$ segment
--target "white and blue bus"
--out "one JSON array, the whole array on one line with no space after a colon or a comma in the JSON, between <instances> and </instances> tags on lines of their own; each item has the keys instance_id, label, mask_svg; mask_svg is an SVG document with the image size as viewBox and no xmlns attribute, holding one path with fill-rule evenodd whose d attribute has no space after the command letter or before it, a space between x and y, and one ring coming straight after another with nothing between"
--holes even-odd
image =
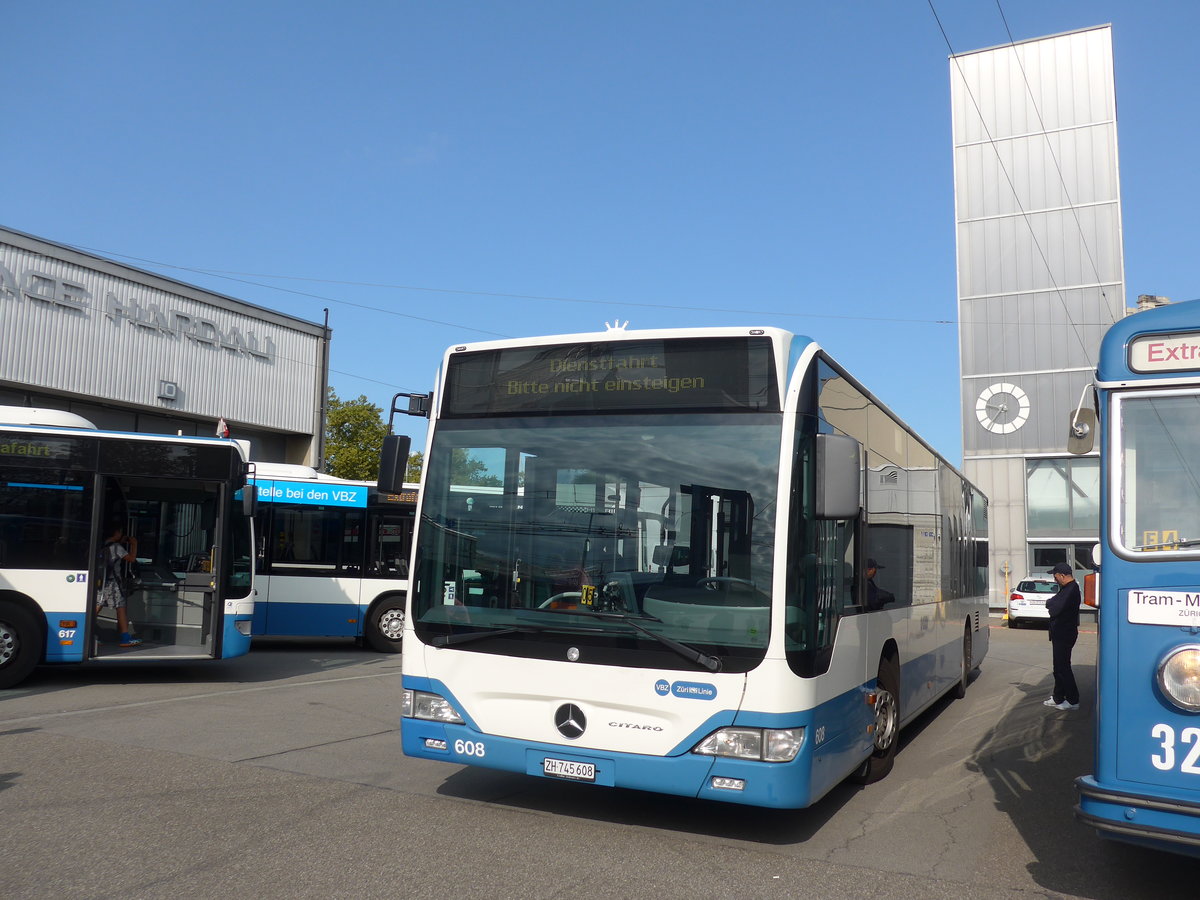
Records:
<instances>
[{"instance_id":1,"label":"white and blue bus","mask_svg":"<svg viewBox=\"0 0 1200 900\"><path fill-rule=\"evenodd\" d=\"M101 431L81 417L63 411L0 407L0 688L12 687L26 678L37 664L236 657L249 651L254 588L251 560L253 546L251 509L240 493L248 475L246 447L231 440ZM140 644L122 647L112 608L95 611L103 571L98 552L117 525L137 539L137 571L125 610Z\"/></svg>"},{"instance_id":2,"label":"white and blue bus","mask_svg":"<svg viewBox=\"0 0 1200 900\"><path fill-rule=\"evenodd\" d=\"M1095 773L1078 779L1078 817L1107 837L1200 856L1200 300L1138 312L1111 326L1102 342L1095 383L1101 460L1101 530L1098 560L1098 634ZM1087 452L1090 445L1081 438L1075 452Z\"/></svg>"},{"instance_id":3,"label":"white and blue bus","mask_svg":"<svg viewBox=\"0 0 1200 900\"><path fill-rule=\"evenodd\" d=\"M555 778L771 807L806 807L848 776L870 783L892 769L899 729L949 691L961 696L988 646L986 499L811 340L774 329L713 328L569 335L460 345L447 351L433 395L410 398L410 409L431 418L418 512L403 669L402 746L407 755ZM386 448L380 489L396 483L405 453Z\"/></svg>"},{"instance_id":4,"label":"white and blue bus","mask_svg":"<svg viewBox=\"0 0 1200 900\"><path fill-rule=\"evenodd\" d=\"M311 636L356 638L382 653L401 651L417 485L407 484L394 493L379 493L374 483L343 480L300 465L256 463L254 477L257 494L257 589L253 636Z\"/></svg>"}]
</instances>

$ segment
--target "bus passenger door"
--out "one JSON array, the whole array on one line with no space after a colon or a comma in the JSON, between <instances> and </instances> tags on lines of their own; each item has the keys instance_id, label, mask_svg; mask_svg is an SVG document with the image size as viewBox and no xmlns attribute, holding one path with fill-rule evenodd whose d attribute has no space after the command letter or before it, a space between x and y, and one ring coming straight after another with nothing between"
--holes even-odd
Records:
<instances>
[{"instance_id":1,"label":"bus passenger door","mask_svg":"<svg viewBox=\"0 0 1200 900\"><path fill-rule=\"evenodd\" d=\"M93 648L97 656L130 653L149 656L165 647L180 648L171 655L188 655L180 651L193 650L197 656L219 654L221 605L217 602L220 582L221 546L228 528L220 514L224 486L217 482L101 475L101 510L94 588L98 605L107 567L103 554L104 544L118 526L137 541L136 564L127 571L122 566L116 571L125 578L127 596L125 607L132 633L143 642L135 648L119 648L118 614L114 608L102 607L95 618Z\"/></svg>"}]
</instances>

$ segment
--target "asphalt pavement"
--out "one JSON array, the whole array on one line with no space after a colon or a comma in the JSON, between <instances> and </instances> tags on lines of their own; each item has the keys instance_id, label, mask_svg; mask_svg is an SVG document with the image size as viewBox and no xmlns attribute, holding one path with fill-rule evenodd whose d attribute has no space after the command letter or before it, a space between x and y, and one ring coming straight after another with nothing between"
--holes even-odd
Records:
<instances>
[{"instance_id":1,"label":"asphalt pavement","mask_svg":"<svg viewBox=\"0 0 1200 900\"><path fill-rule=\"evenodd\" d=\"M993 619L991 650L963 701L943 701L905 732L894 772L877 786L841 786L809 810L771 811L552 781L403 757L398 738L400 659L335 641L261 642L243 659L188 665L42 668L21 688L0 694L0 816L6 838L0 870L0 896L29 898L420 897L760 897L883 898L1194 897L1200 865L1185 858L1102 841L1072 819L1073 777L1090 770L1095 636L1087 626L1076 653L1076 671L1087 699L1078 714L1041 707L1049 682L1049 648L1044 631L1006 629Z\"/></svg>"}]
</instances>

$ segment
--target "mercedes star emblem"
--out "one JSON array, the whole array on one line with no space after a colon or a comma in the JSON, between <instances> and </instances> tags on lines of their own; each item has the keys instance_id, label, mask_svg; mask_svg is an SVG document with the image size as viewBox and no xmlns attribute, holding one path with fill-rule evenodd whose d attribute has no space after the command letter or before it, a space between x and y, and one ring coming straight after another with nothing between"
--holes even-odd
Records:
<instances>
[{"instance_id":1,"label":"mercedes star emblem","mask_svg":"<svg viewBox=\"0 0 1200 900\"><path fill-rule=\"evenodd\" d=\"M555 724L560 733L565 737L572 740L581 736L586 728L586 717L580 708L574 704L566 703L557 709L554 718Z\"/></svg>"}]
</instances>

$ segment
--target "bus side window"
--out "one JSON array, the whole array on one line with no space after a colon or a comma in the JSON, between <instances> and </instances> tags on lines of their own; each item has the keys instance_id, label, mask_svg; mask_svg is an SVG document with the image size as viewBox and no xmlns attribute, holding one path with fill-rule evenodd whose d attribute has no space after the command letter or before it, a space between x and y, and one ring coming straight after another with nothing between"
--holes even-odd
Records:
<instances>
[{"instance_id":1,"label":"bus side window","mask_svg":"<svg viewBox=\"0 0 1200 900\"><path fill-rule=\"evenodd\" d=\"M360 511L346 511L340 517L342 521L342 538L338 566L340 571L353 576L361 576L364 559L364 513Z\"/></svg>"},{"instance_id":2,"label":"bus side window","mask_svg":"<svg viewBox=\"0 0 1200 900\"><path fill-rule=\"evenodd\" d=\"M371 540L368 548L367 573L379 576L408 578L408 556L411 546L413 523L413 515L404 515L373 513L370 519L368 531Z\"/></svg>"}]
</instances>

